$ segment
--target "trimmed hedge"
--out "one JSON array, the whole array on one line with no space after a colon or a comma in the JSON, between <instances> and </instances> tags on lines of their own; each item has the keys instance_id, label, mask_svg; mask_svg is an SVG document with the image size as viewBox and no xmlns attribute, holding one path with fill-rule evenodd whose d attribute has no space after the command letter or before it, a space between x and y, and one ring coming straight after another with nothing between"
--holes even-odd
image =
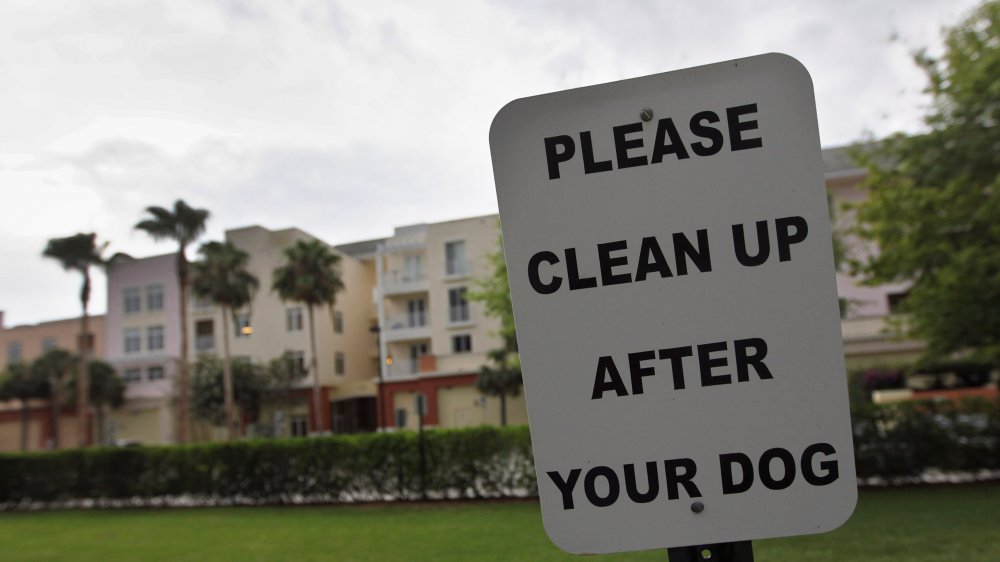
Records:
<instances>
[{"instance_id":1,"label":"trimmed hedge","mask_svg":"<svg viewBox=\"0 0 1000 562\"><path fill-rule=\"evenodd\" d=\"M929 470L973 473L985 470L1000 471L1000 401L966 400L961 402L941 401L908 402L878 406L869 404L854 408L852 415L857 474L861 478L881 478L891 483L912 483L921 481L920 475Z\"/></svg>"},{"instance_id":2,"label":"trimmed hedge","mask_svg":"<svg viewBox=\"0 0 1000 562\"><path fill-rule=\"evenodd\" d=\"M182 446L105 448L0 455L0 505L24 502L61 502L83 498L151 500L155 498L182 497L205 501L226 499L252 503L330 502L417 499L421 497L420 461L418 435L412 432L390 432L304 439L262 440ZM425 431L426 487L429 498L463 498L527 496L537 494L528 427L484 428Z\"/></svg>"},{"instance_id":3,"label":"trimmed hedge","mask_svg":"<svg viewBox=\"0 0 1000 562\"><path fill-rule=\"evenodd\" d=\"M264 440L167 447L104 448L0 455L0 509L40 502L52 505L86 499L148 505L167 498L185 498L194 503L286 503L401 500L421 499L420 457L417 433L392 432L304 439ZM922 474L931 469L970 473L1000 470L1000 402L970 401L961 403L911 403L887 406L864 405L853 410L853 420L857 474L862 480L877 478L889 483L920 482ZM426 470L425 485L430 499L520 497L538 494L527 427L483 427L468 429L425 431Z\"/></svg>"}]
</instances>

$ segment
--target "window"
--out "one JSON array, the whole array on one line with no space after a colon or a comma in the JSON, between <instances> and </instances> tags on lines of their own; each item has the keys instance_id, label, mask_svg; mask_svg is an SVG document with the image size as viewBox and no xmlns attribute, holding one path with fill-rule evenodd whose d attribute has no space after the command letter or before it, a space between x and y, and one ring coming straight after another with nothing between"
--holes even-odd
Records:
<instances>
[{"instance_id":1,"label":"window","mask_svg":"<svg viewBox=\"0 0 1000 562\"><path fill-rule=\"evenodd\" d=\"M426 326L426 312L425 314L426 305L424 299L414 299L407 302L408 320L408 328L421 327Z\"/></svg>"},{"instance_id":2,"label":"window","mask_svg":"<svg viewBox=\"0 0 1000 562\"><path fill-rule=\"evenodd\" d=\"M404 274L403 281L408 282L415 282L423 279L423 271L422 258L421 254L407 254L404 259Z\"/></svg>"},{"instance_id":3,"label":"window","mask_svg":"<svg viewBox=\"0 0 1000 562\"><path fill-rule=\"evenodd\" d=\"M302 437L308 435L308 425L306 416L302 415L294 415L290 417L290 432L293 437Z\"/></svg>"},{"instance_id":4,"label":"window","mask_svg":"<svg viewBox=\"0 0 1000 562\"><path fill-rule=\"evenodd\" d=\"M212 320L198 320L195 325L195 349L200 352L209 351L214 349L214 324Z\"/></svg>"},{"instance_id":5,"label":"window","mask_svg":"<svg viewBox=\"0 0 1000 562\"><path fill-rule=\"evenodd\" d=\"M286 327L288 332L303 330L303 322L302 307L286 308Z\"/></svg>"},{"instance_id":6,"label":"window","mask_svg":"<svg viewBox=\"0 0 1000 562\"><path fill-rule=\"evenodd\" d=\"M162 284L157 284L153 285L146 286L146 308L150 311L157 311L163 309L164 301L164 290Z\"/></svg>"},{"instance_id":7,"label":"window","mask_svg":"<svg viewBox=\"0 0 1000 562\"><path fill-rule=\"evenodd\" d=\"M127 328L124 332L124 352L127 354L140 352L141 348L141 331L137 328Z\"/></svg>"},{"instance_id":8,"label":"window","mask_svg":"<svg viewBox=\"0 0 1000 562\"><path fill-rule=\"evenodd\" d=\"M452 337L452 343L453 353L466 353L471 352L472 348L471 341L471 335L467 334L463 334L461 335L456 335Z\"/></svg>"},{"instance_id":9,"label":"window","mask_svg":"<svg viewBox=\"0 0 1000 562\"><path fill-rule=\"evenodd\" d=\"M10 342L7 347L7 360L8 364L11 364L19 362L22 360L22 350L20 342Z\"/></svg>"},{"instance_id":10,"label":"window","mask_svg":"<svg viewBox=\"0 0 1000 562\"><path fill-rule=\"evenodd\" d=\"M342 352L335 352L334 359L334 368L335 374L340 375L345 375L345 354Z\"/></svg>"},{"instance_id":11,"label":"window","mask_svg":"<svg viewBox=\"0 0 1000 562\"><path fill-rule=\"evenodd\" d=\"M136 287L124 289L124 310L126 314L133 314L141 311L141 293L140 288Z\"/></svg>"},{"instance_id":12,"label":"window","mask_svg":"<svg viewBox=\"0 0 1000 562\"><path fill-rule=\"evenodd\" d=\"M446 275L451 276L464 275L468 273L467 269L465 241L454 241L445 243L445 271Z\"/></svg>"},{"instance_id":13,"label":"window","mask_svg":"<svg viewBox=\"0 0 1000 562\"><path fill-rule=\"evenodd\" d=\"M888 306L890 314L897 314L903 311L902 308L906 299L908 296L908 291L905 292L891 293L887 295Z\"/></svg>"},{"instance_id":14,"label":"window","mask_svg":"<svg viewBox=\"0 0 1000 562\"><path fill-rule=\"evenodd\" d=\"M123 374L123 378L126 383L133 383L141 381L141 370L138 368L129 368L124 370Z\"/></svg>"},{"instance_id":15,"label":"window","mask_svg":"<svg viewBox=\"0 0 1000 562\"><path fill-rule=\"evenodd\" d=\"M469 308L469 304L466 298L467 289L463 287L449 289L448 293L449 297L449 322L464 322L470 320Z\"/></svg>"},{"instance_id":16,"label":"window","mask_svg":"<svg viewBox=\"0 0 1000 562\"><path fill-rule=\"evenodd\" d=\"M204 310L212 308L213 304L210 298L201 296L194 296L193 299L194 305L193 303L194 308L200 310Z\"/></svg>"},{"instance_id":17,"label":"window","mask_svg":"<svg viewBox=\"0 0 1000 562\"><path fill-rule=\"evenodd\" d=\"M147 327L147 350L154 351L163 350L164 346L164 329L162 325L156 325Z\"/></svg>"},{"instance_id":18,"label":"window","mask_svg":"<svg viewBox=\"0 0 1000 562\"><path fill-rule=\"evenodd\" d=\"M250 313L239 313L235 315L234 322L235 338L248 337L254 332L250 323Z\"/></svg>"},{"instance_id":19,"label":"window","mask_svg":"<svg viewBox=\"0 0 1000 562\"><path fill-rule=\"evenodd\" d=\"M42 349L43 353L46 352L51 351L57 348L57 342L55 337L50 336L43 338L42 343Z\"/></svg>"},{"instance_id":20,"label":"window","mask_svg":"<svg viewBox=\"0 0 1000 562\"><path fill-rule=\"evenodd\" d=\"M288 358L293 364L299 373L303 373L306 372L306 367L304 351L287 351Z\"/></svg>"},{"instance_id":21,"label":"window","mask_svg":"<svg viewBox=\"0 0 1000 562\"><path fill-rule=\"evenodd\" d=\"M164 368L161 366L150 366L147 370L147 379L151 381L157 380L161 380L165 378L164 372Z\"/></svg>"},{"instance_id":22,"label":"window","mask_svg":"<svg viewBox=\"0 0 1000 562\"><path fill-rule=\"evenodd\" d=\"M409 374L415 374L420 372L420 358L429 354L429 347L427 343L410 344L410 357Z\"/></svg>"},{"instance_id":23,"label":"window","mask_svg":"<svg viewBox=\"0 0 1000 562\"><path fill-rule=\"evenodd\" d=\"M334 333L340 334L343 333L344 326L343 325L343 315L342 311L336 310L333 313L333 325Z\"/></svg>"}]
</instances>

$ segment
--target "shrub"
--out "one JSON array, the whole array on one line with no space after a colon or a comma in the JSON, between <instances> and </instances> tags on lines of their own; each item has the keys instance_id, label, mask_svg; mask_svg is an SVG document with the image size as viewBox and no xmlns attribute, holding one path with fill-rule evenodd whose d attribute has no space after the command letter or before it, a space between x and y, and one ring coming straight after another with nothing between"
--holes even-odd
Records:
<instances>
[{"instance_id":1,"label":"shrub","mask_svg":"<svg viewBox=\"0 0 1000 562\"><path fill-rule=\"evenodd\" d=\"M0 454L0 507L14 507L25 502L56 502L85 499L147 503L160 498L189 498L202 503L238 501L242 503L272 503L405 500L422 498L419 436L412 432L391 432L302 439L259 440L180 446L87 449L37 453ZM857 476L862 479L879 477L891 483L917 482L926 470L959 471L1000 470L1000 402L980 400L959 402L918 402L879 406L865 403L852 412ZM527 427L482 427L465 429L425 430L426 472L423 483L429 498L492 498L537 495L537 487Z\"/></svg>"},{"instance_id":2,"label":"shrub","mask_svg":"<svg viewBox=\"0 0 1000 562\"><path fill-rule=\"evenodd\" d=\"M418 435L411 432L392 432L303 439L261 440L181 446L108 448L0 455L0 505L24 502L56 502L74 499L131 500L147 501L157 498L185 496L199 500L237 500L253 503L284 503L298 501L337 501L415 499L421 497L420 461ZM430 498L525 496L537 493L527 427L481 427L466 429L424 431L426 458L425 487Z\"/></svg>"}]
</instances>

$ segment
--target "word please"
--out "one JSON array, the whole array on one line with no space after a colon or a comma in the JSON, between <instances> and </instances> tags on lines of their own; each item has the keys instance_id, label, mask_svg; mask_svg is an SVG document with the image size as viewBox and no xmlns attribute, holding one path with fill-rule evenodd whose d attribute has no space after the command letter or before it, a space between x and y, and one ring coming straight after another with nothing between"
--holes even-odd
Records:
<instances>
[{"instance_id":1,"label":"word please","mask_svg":"<svg viewBox=\"0 0 1000 562\"><path fill-rule=\"evenodd\" d=\"M668 154L678 160L689 159L691 152L700 157L712 156L722 151L727 142L723 130L727 131L730 150L736 151L761 148L763 144L762 138L752 136L758 128L758 121L753 118L757 111L757 103L726 108L722 113L725 118L725 126L717 127L722 121L718 112L711 110L698 111L686 121L688 136L698 137L698 142L685 143L672 118L664 118L657 121L655 138L650 149L646 149L642 135L644 126L642 122L613 126L611 132L615 149L615 159L599 160L595 154L591 131L579 132L580 159L585 174L608 172L616 168L621 169L661 163ZM573 160L577 153L577 144L571 135L558 135L545 138L544 142L549 180L560 179L560 164Z\"/></svg>"}]
</instances>

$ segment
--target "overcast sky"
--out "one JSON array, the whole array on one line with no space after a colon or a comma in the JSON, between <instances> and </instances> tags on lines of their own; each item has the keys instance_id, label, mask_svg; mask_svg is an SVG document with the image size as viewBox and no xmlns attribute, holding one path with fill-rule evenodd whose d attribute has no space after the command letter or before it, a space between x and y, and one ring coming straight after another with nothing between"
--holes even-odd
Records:
<instances>
[{"instance_id":1,"label":"overcast sky","mask_svg":"<svg viewBox=\"0 0 1000 562\"><path fill-rule=\"evenodd\" d=\"M106 2L5 0L0 5L0 301L7 326L77 316L79 278L39 256L48 238L94 231L115 250L141 257L173 251L170 243L155 243L132 228L148 205L170 206L177 197L212 212L206 239L221 239L224 229L256 224L271 228L298 227L335 244L391 235L392 227L496 212L487 130L496 112L511 99L775 51L797 57L813 75L823 147L842 145L872 134L920 130L925 82L909 54L922 46L939 53L942 27L956 22L976 3L969 0L679 1L340 1L255 2L251 0ZM98 273L92 312L106 310L105 280Z\"/></svg>"}]
</instances>

